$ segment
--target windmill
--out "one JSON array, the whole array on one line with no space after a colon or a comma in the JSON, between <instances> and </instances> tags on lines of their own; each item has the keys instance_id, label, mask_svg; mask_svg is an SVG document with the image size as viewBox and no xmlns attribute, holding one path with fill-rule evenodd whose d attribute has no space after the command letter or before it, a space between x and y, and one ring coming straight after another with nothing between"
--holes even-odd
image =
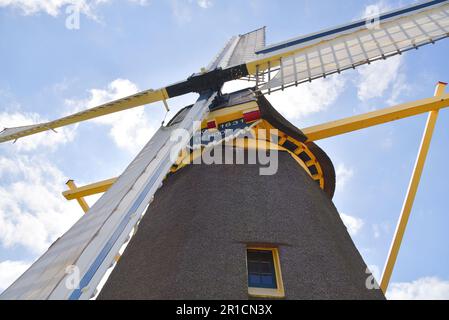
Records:
<instances>
[{"instance_id":1,"label":"windmill","mask_svg":"<svg viewBox=\"0 0 449 320\"><path fill-rule=\"evenodd\" d=\"M99 296L104 299L128 298L243 299L252 297L291 298L344 298L383 299L396 259L417 189L439 110L449 105L449 94L444 93L445 83L439 83L434 97L299 130L287 121L269 104L264 95L410 51L446 38L449 34L449 0L433 0L269 46L265 45L265 28L232 38L206 68L184 80L156 90L148 90L50 122L6 129L0 133L0 142L13 141L24 137L128 109L160 101L168 108L168 99L193 92L200 94L197 103L183 109L166 125L161 127L127 168L119 177L79 188L70 180L67 199L77 199L87 213L1 295L1 299L89 299L97 295L97 287L106 274L112 272ZM335 172L331 161L314 141L428 112L429 118L414 171L380 286L381 290L366 287L367 268L346 231L331 200L335 186ZM262 149L268 153L279 151L279 173L268 177L259 175L260 164L223 166L191 165L203 152L224 139L233 145L221 147L236 155L241 149L245 158L251 149ZM253 82L255 87L225 95L220 90L227 81L245 79ZM106 192L90 209L84 201L83 196ZM197 131L216 137L196 144L194 135ZM188 133L181 143L170 138L178 130ZM224 137L225 129L234 129L234 135Z\"/></svg>"}]
</instances>

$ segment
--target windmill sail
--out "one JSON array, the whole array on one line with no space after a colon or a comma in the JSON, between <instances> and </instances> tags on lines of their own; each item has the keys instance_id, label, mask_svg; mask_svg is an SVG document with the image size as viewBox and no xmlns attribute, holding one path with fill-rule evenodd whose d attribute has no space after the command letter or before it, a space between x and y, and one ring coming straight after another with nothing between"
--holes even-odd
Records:
<instances>
[{"instance_id":1,"label":"windmill sail","mask_svg":"<svg viewBox=\"0 0 449 320\"><path fill-rule=\"evenodd\" d=\"M217 92L209 91L202 94L196 104L192 107L181 121L168 127L161 127L115 183L73 227L60 238L18 279L6 290L0 295L0 299L90 299L95 293L96 287L108 269L113 263L116 255L139 220L173 163L170 158L171 153L178 154L185 146L176 141L170 141L170 134L177 129L184 129L192 133L194 121L200 120L204 117L216 96ZM69 266L76 266L81 281L77 289L66 286L72 274L67 273ZM227 52L221 52L210 65L228 64L228 60L223 60L231 55ZM234 53L235 47L226 47L224 51L229 50Z\"/></svg>"},{"instance_id":2,"label":"windmill sail","mask_svg":"<svg viewBox=\"0 0 449 320\"><path fill-rule=\"evenodd\" d=\"M449 36L449 0L437 0L423 3L380 15L381 16L359 21L353 23L267 47L259 51L257 59L247 63L248 72L253 74L269 68L278 67L279 72L269 81L261 86L261 90L273 90L323 77L378 60L387 58L424 45L433 43Z\"/></svg>"},{"instance_id":3,"label":"windmill sail","mask_svg":"<svg viewBox=\"0 0 449 320\"><path fill-rule=\"evenodd\" d=\"M265 43L266 39L265 34L265 27L264 27L240 36L237 44L228 63L228 66L239 65L252 60L257 57L257 52L265 47Z\"/></svg>"},{"instance_id":4,"label":"windmill sail","mask_svg":"<svg viewBox=\"0 0 449 320\"><path fill-rule=\"evenodd\" d=\"M178 154L185 146L176 141L170 141L170 134L177 129L184 129L193 134L193 121L202 120L216 96L217 92L207 91L202 93L196 104L188 111L183 120L168 127L161 127L144 148L112 186L73 227L54 243L25 273L0 295L0 299L88 299L92 297L98 284L108 269L113 263L115 257L151 200L172 165L170 154ZM230 58L238 47L238 41L233 46L227 45L209 65L216 68L228 65ZM148 99L138 94L93 109L106 109L126 103L129 108L135 99L147 99L134 103L148 103ZM67 287L67 281L71 275L67 273L67 266L77 266L81 282L78 288ZM164 99L174 91L173 87L182 85L182 82L158 91L148 91L152 99ZM37 125L20 128L8 129L4 132L15 135L22 130L33 130ZM48 129L49 123L44 126Z\"/></svg>"},{"instance_id":5,"label":"windmill sail","mask_svg":"<svg viewBox=\"0 0 449 320\"><path fill-rule=\"evenodd\" d=\"M179 141L170 141L170 134L177 129L183 129L191 131L193 121L201 119L215 97L217 93L209 93L201 96L197 103L192 107L182 122L170 127L161 127L158 131L116 182L74 226L51 246L47 252L35 263L9 288L1 295L1 299L89 299L95 291L97 285L114 260L114 258L137 222L172 165L170 160L171 152L177 148L181 151L184 146L179 145ZM67 267L72 265L78 268L80 276L80 286L76 289L68 287L66 281L71 276L67 273Z\"/></svg>"},{"instance_id":6,"label":"windmill sail","mask_svg":"<svg viewBox=\"0 0 449 320\"><path fill-rule=\"evenodd\" d=\"M209 71L228 68L228 72L224 72L225 75L223 79L215 75L210 76L202 74L198 74L194 75L190 78L157 90L147 90L92 108L49 122L12 128L7 128L0 132L0 143L18 139L27 136L88 120L113 113L148 104L169 99L178 96L192 92L201 92L214 86L214 82L217 82L216 87L220 87L222 82L241 77L241 72L234 72L240 68L229 68L228 67L234 64L241 64L248 60L256 56L256 51L262 49L265 45L265 27L246 34L234 37L230 40L208 67Z\"/></svg>"},{"instance_id":7,"label":"windmill sail","mask_svg":"<svg viewBox=\"0 0 449 320\"><path fill-rule=\"evenodd\" d=\"M120 99L89 109L61 118L57 120L33 125L11 128L7 128L0 132L0 143L12 140L16 140L23 137L69 125L120 111L155 102L167 99L169 98L165 89L161 89L157 90L148 90Z\"/></svg>"},{"instance_id":8,"label":"windmill sail","mask_svg":"<svg viewBox=\"0 0 449 320\"><path fill-rule=\"evenodd\" d=\"M265 47L266 43L266 35L265 37L266 28L264 27L238 36L232 37L217 57L217 59L210 64L207 69L212 70L218 68L225 68L240 65L257 58L257 52Z\"/></svg>"}]
</instances>

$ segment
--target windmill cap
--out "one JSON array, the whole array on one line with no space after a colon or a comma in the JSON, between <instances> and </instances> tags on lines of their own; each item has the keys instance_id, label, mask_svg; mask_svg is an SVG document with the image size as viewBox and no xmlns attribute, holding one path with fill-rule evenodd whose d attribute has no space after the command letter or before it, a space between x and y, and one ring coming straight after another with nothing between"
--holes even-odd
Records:
<instances>
[{"instance_id":1,"label":"windmill cap","mask_svg":"<svg viewBox=\"0 0 449 320\"><path fill-rule=\"evenodd\" d=\"M449 84L447 82L439 81L438 84L447 85Z\"/></svg>"}]
</instances>

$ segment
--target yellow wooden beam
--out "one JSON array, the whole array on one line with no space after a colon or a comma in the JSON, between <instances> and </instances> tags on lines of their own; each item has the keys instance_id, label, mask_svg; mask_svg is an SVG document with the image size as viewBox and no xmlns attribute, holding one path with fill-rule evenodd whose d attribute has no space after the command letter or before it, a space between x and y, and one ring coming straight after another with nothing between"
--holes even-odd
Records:
<instances>
[{"instance_id":1,"label":"yellow wooden beam","mask_svg":"<svg viewBox=\"0 0 449 320\"><path fill-rule=\"evenodd\" d=\"M83 197L77 197L76 199L79 204L85 213L87 213L89 209L89 206ZM66 184L69 188L71 190L76 190L77 188L76 184L75 183L73 180L70 180L66 182Z\"/></svg>"},{"instance_id":2,"label":"yellow wooden beam","mask_svg":"<svg viewBox=\"0 0 449 320\"><path fill-rule=\"evenodd\" d=\"M417 158L406 196L393 240L382 277L380 286L383 292L386 294L393 271L406 229L407 225L414 202L423 170L437 120L439 111L438 110L434 110L429 113L429 115L426 126ZM435 94L438 98L444 96L446 84L444 83L439 83L436 88Z\"/></svg>"},{"instance_id":3,"label":"yellow wooden beam","mask_svg":"<svg viewBox=\"0 0 449 320\"><path fill-rule=\"evenodd\" d=\"M155 90L148 90L123 98L89 109L49 122L28 126L13 128L14 130L10 133L0 134L0 143L12 140L16 140L23 137L50 130L54 130L61 127L92 119L98 117L148 104L159 101L164 100L169 98L168 94L165 88Z\"/></svg>"},{"instance_id":4,"label":"yellow wooden beam","mask_svg":"<svg viewBox=\"0 0 449 320\"><path fill-rule=\"evenodd\" d=\"M64 197L68 200L72 200L81 198L105 192L114 184L117 178L112 178L98 182L81 187L76 187L73 182L73 180L70 180L67 184L70 189L62 193ZM72 181L72 188L68 183Z\"/></svg>"},{"instance_id":5,"label":"yellow wooden beam","mask_svg":"<svg viewBox=\"0 0 449 320\"><path fill-rule=\"evenodd\" d=\"M392 107L379 110L372 112L322 124L306 128L301 131L308 137L308 141L315 141L347 133L366 128L421 114L440 109L445 108L449 106L449 94L445 94L443 90L441 95L434 97L403 104ZM441 82L441 86L446 85Z\"/></svg>"}]
</instances>

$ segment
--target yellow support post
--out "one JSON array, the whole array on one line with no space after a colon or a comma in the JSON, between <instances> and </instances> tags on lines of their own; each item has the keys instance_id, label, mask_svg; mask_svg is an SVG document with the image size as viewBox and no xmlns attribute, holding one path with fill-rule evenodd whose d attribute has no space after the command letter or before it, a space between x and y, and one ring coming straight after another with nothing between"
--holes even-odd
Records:
<instances>
[{"instance_id":1,"label":"yellow support post","mask_svg":"<svg viewBox=\"0 0 449 320\"><path fill-rule=\"evenodd\" d=\"M81 187L73 187L69 190L62 193L64 197L68 200L72 200L105 192L114 184L117 178L112 178L98 182Z\"/></svg>"},{"instance_id":2,"label":"yellow support post","mask_svg":"<svg viewBox=\"0 0 449 320\"><path fill-rule=\"evenodd\" d=\"M394 268L406 229L407 225L414 202L430 145L438 116L439 110L434 110L429 113L429 115L426 126L417 158L406 196L393 240L383 273L380 286L383 292L386 293ZM445 89L447 84L441 82L436 86L435 96L439 97L444 95Z\"/></svg>"},{"instance_id":3,"label":"yellow support post","mask_svg":"<svg viewBox=\"0 0 449 320\"><path fill-rule=\"evenodd\" d=\"M77 201L85 213L87 213L89 209L89 206L83 197L80 197L76 198ZM68 180L66 183L70 190L74 190L78 188L73 180Z\"/></svg>"},{"instance_id":4,"label":"yellow support post","mask_svg":"<svg viewBox=\"0 0 449 320\"><path fill-rule=\"evenodd\" d=\"M444 90L439 96L438 96L402 104L392 107L378 110L364 114L350 117L310 127L306 128L302 130L307 137L309 142L332 137L351 132L370 127L394 121L444 108L449 107L449 94L444 94Z\"/></svg>"}]
</instances>

